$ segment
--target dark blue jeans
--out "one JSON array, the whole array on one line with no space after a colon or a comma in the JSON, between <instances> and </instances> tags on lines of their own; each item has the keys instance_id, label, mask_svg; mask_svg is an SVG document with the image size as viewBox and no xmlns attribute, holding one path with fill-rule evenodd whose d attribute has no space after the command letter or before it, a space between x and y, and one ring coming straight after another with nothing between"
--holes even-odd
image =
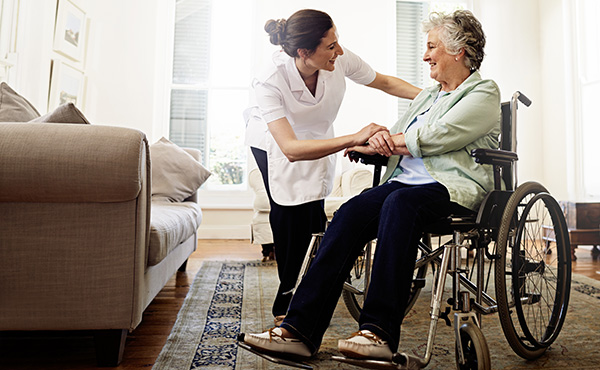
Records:
<instances>
[{"instance_id":1,"label":"dark blue jeans","mask_svg":"<svg viewBox=\"0 0 600 370\"><path fill-rule=\"evenodd\" d=\"M368 241L378 238L370 287L360 319L360 328L370 330L388 342L393 353L397 350L400 336L400 329L409 295L417 252L417 244L426 226L454 214L464 214L472 211L450 201L447 189L442 184L408 185L397 182L389 182L352 198L338 210L326 232L314 261L293 297L285 320L282 325L305 343L313 353L317 352L330 321L341 293L344 282L349 275L354 262Z\"/></svg>"}]
</instances>

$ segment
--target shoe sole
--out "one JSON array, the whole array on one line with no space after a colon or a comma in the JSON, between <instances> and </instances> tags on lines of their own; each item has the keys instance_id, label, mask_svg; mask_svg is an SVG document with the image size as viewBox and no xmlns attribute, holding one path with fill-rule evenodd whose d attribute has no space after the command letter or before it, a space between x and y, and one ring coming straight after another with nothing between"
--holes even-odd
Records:
<instances>
[{"instance_id":1,"label":"shoe sole","mask_svg":"<svg viewBox=\"0 0 600 370\"><path fill-rule=\"evenodd\" d=\"M280 352L266 349L262 347L257 346L245 341L242 333L238 337L238 344L242 344L247 347L253 352L259 354L263 354L280 358L287 360L298 361L304 361L308 360L313 356L305 356L297 354L286 352Z\"/></svg>"},{"instance_id":2,"label":"shoe sole","mask_svg":"<svg viewBox=\"0 0 600 370\"><path fill-rule=\"evenodd\" d=\"M275 363L298 368L309 370L313 370L313 367L305 363L298 360L291 359L280 357L282 356L270 355L258 350L250 346L246 343L242 342L238 342L238 346L262 358Z\"/></svg>"},{"instance_id":3,"label":"shoe sole","mask_svg":"<svg viewBox=\"0 0 600 370\"><path fill-rule=\"evenodd\" d=\"M341 353L346 357L360 359L371 359L371 357L365 355L360 353L355 352L348 350L340 350L340 354Z\"/></svg>"},{"instance_id":4,"label":"shoe sole","mask_svg":"<svg viewBox=\"0 0 600 370\"><path fill-rule=\"evenodd\" d=\"M393 357L387 358L383 358L370 356L355 352L354 351L345 349L346 350L338 350L346 357L355 359L368 360L387 361L391 361Z\"/></svg>"}]
</instances>

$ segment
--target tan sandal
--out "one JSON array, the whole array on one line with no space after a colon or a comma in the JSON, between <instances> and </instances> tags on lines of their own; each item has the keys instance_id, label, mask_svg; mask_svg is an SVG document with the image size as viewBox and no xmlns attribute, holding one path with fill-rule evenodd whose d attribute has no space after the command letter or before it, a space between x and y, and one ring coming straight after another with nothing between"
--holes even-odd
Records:
<instances>
[{"instance_id":1,"label":"tan sandal","mask_svg":"<svg viewBox=\"0 0 600 370\"><path fill-rule=\"evenodd\" d=\"M348 339L338 341L338 349L344 356L352 358L371 359L391 360L393 354L389 347L387 342L368 330L362 330L352 334Z\"/></svg>"}]
</instances>

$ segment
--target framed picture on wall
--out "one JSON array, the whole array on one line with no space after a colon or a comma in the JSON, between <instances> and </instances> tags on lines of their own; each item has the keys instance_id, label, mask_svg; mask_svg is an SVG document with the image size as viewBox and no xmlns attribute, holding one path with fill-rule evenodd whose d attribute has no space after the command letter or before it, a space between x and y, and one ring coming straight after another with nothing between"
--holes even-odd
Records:
<instances>
[{"instance_id":1,"label":"framed picture on wall","mask_svg":"<svg viewBox=\"0 0 600 370\"><path fill-rule=\"evenodd\" d=\"M59 0L58 4L55 28L54 41L54 49L58 52L78 62L83 62L85 49L85 44L86 16L84 11L79 8L69 0Z\"/></svg>"},{"instance_id":2,"label":"framed picture on wall","mask_svg":"<svg viewBox=\"0 0 600 370\"><path fill-rule=\"evenodd\" d=\"M51 69L50 92L48 104L48 111L52 111L61 105L66 103L71 102L79 108L83 110L84 88L84 74L75 68L59 60L53 60Z\"/></svg>"}]
</instances>

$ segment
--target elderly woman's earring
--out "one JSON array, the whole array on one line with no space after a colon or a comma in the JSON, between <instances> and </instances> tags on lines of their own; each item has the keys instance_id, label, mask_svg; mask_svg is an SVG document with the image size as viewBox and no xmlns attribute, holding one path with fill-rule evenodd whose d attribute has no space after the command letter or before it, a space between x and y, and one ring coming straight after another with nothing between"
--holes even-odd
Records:
<instances>
[{"instance_id":1,"label":"elderly woman's earring","mask_svg":"<svg viewBox=\"0 0 600 370\"><path fill-rule=\"evenodd\" d=\"M458 57L455 57L455 61L458 61Z\"/></svg>"}]
</instances>

